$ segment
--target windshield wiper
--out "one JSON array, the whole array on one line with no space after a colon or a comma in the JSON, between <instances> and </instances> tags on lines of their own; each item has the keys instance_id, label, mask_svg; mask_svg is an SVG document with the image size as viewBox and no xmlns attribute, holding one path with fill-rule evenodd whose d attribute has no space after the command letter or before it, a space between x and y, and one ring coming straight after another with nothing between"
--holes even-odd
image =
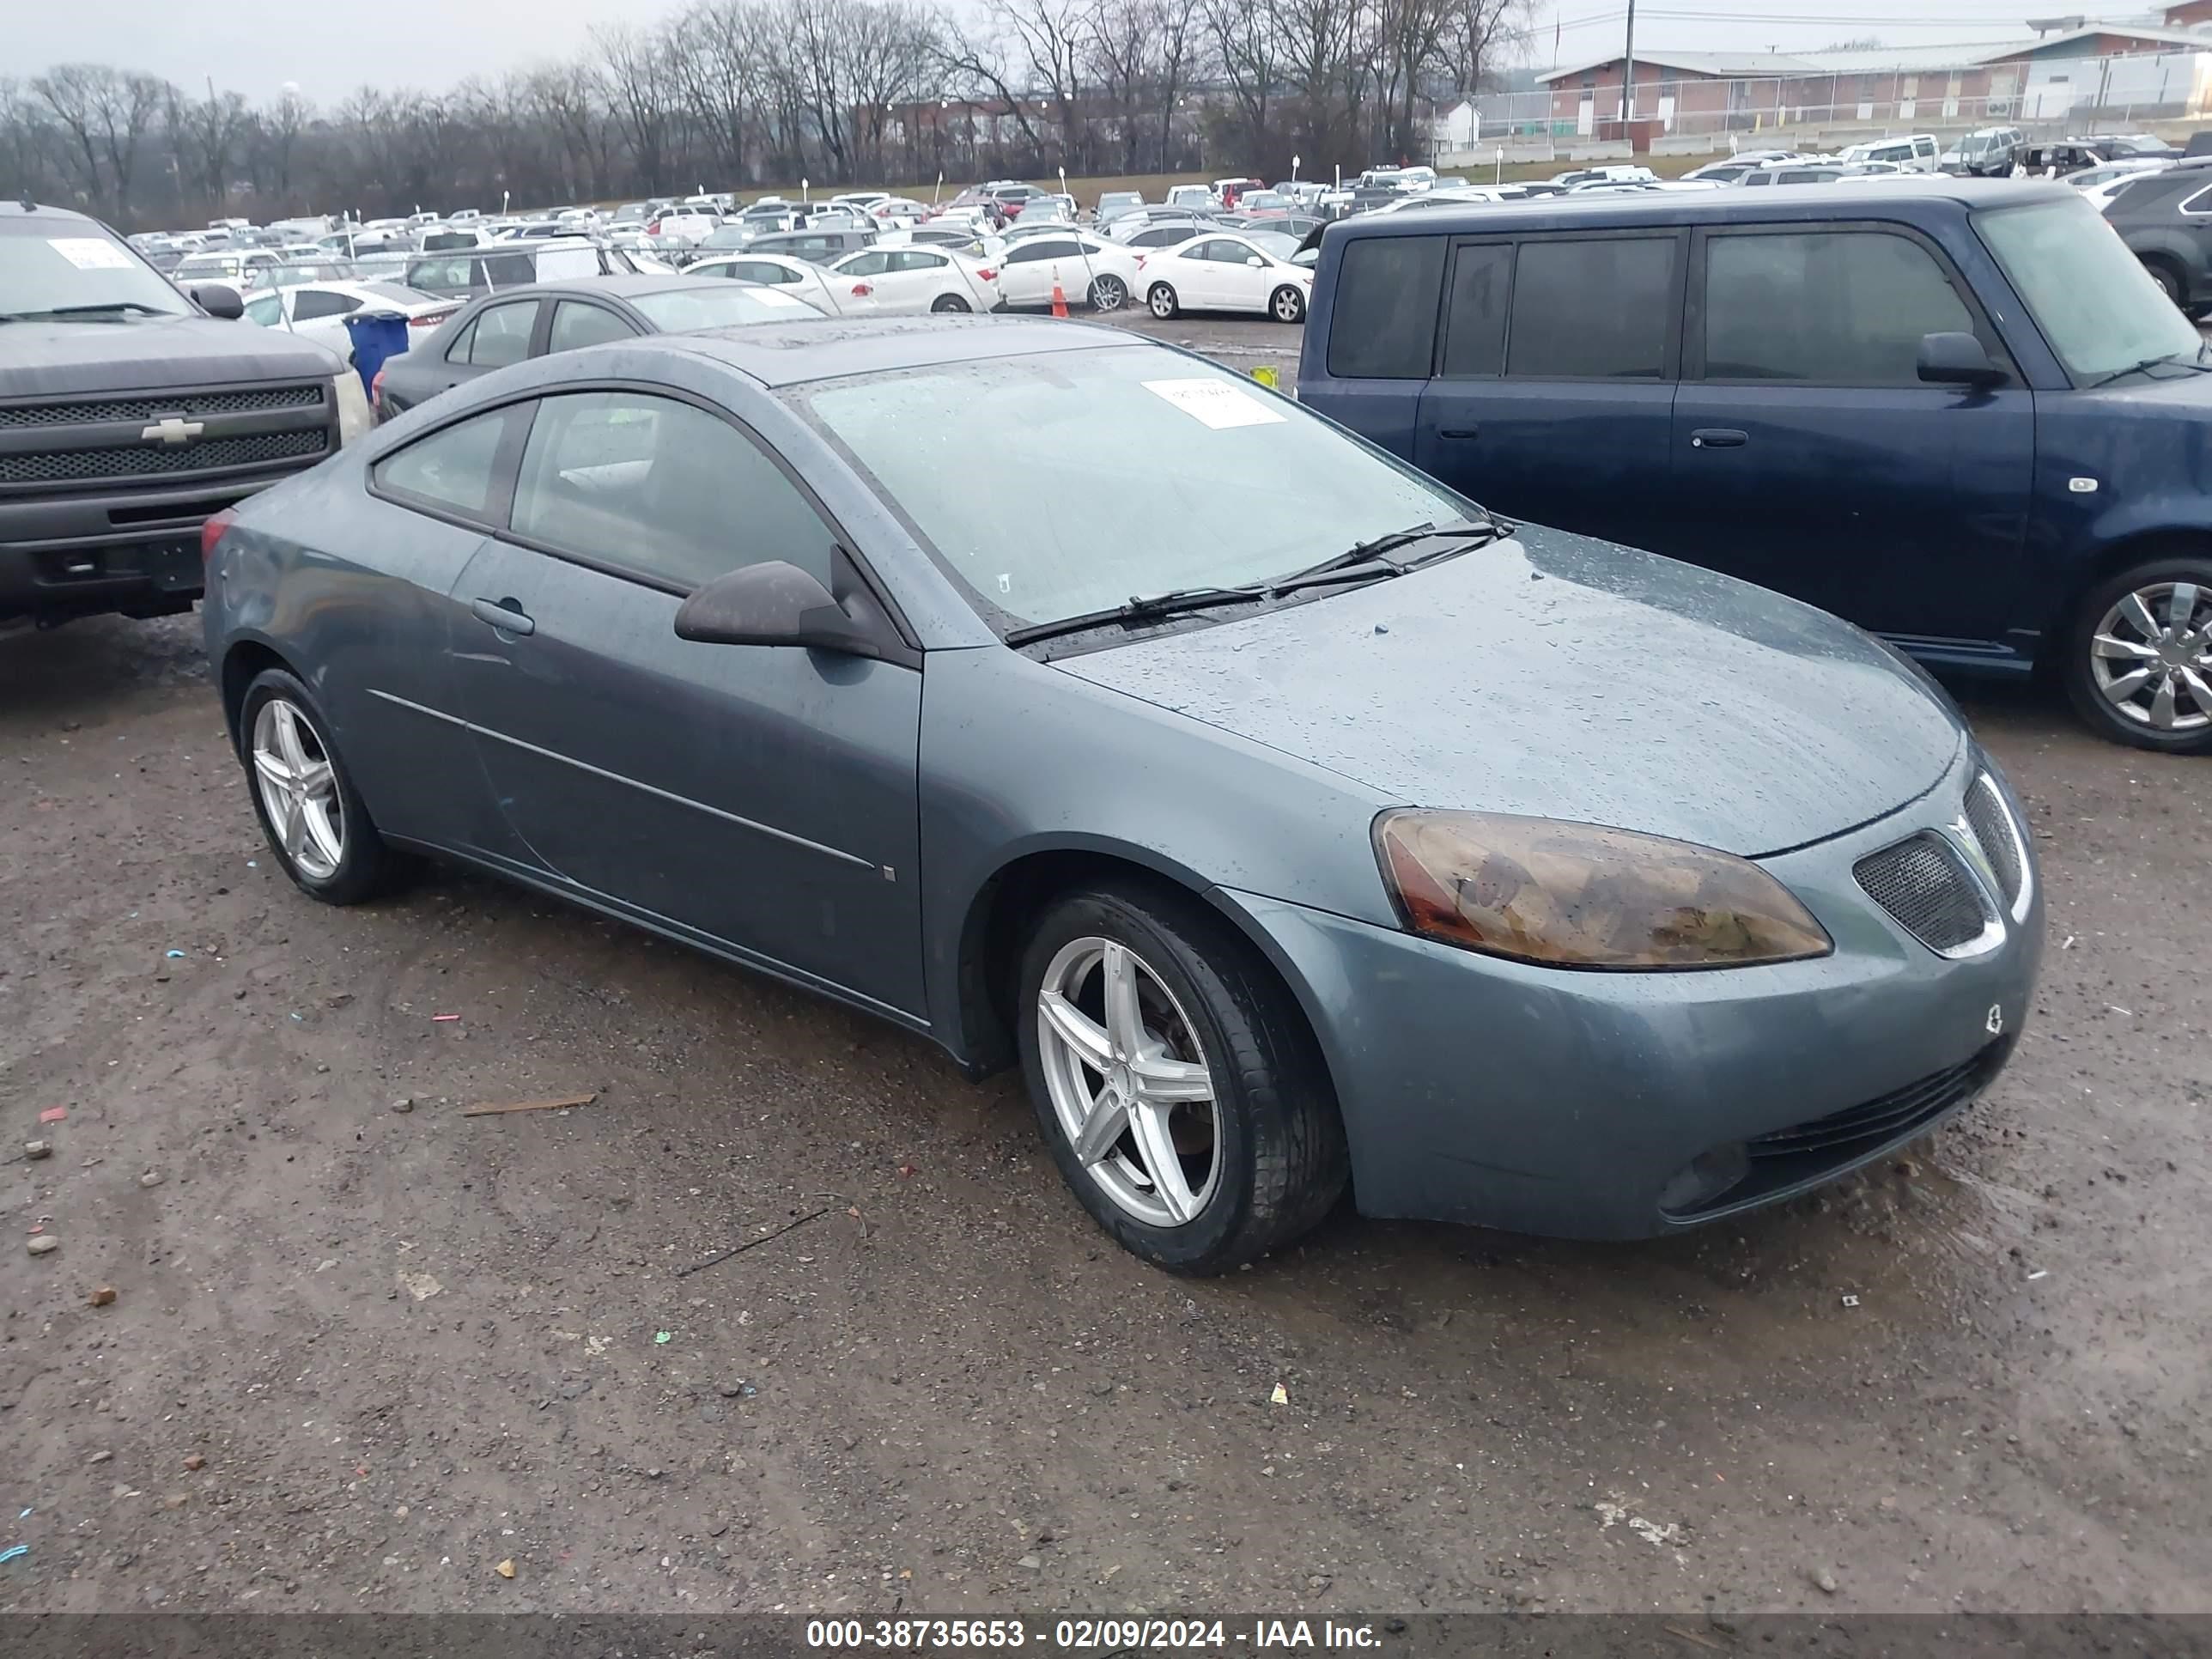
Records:
<instances>
[{"instance_id":1,"label":"windshield wiper","mask_svg":"<svg viewBox=\"0 0 2212 1659\"><path fill-rule=\"evenodd\" d=\"M1482 543L1500 539L1509 532L1504 524L1487 515L1481 521L1462 521L1441 526L1428 522L1364 542L1317 563L1266 584L1266 592L1277 596L1323 583L1373 579L1399 574L1458 550L1449 546L1423 558L1399 561L1384 556L1401 549L1433 539Z\"/></svg>"},{"instance_id":2,"label":"windshield wiper","mask_svg":"<svg viewBox=\"0 0 2212 1659\"><path fill-rule=\"evenodd\" d=\"M1138 623L1198 611L1266 599L1271 590L1265 585L1245 586L1220 586L1178 589L1155 595L1133 597L1121 605L1012 629L1003 636L1011 647L1102 627Z\"/></svg>"},{"instance_id":3,"label":"windshield wiper","mask_svg":"<svg viewBox=\"0 0 2212 1659\"><path fill-rule=\"evenodd\" d=\"M33 317L60 318L132 312L151 316L176 315L137 301L119 301L48 308L38 312L15 313L14 320L25 320Z\"/></svg>"},{"instance_id":4,"label":"windshield wiper","mask_svg":"<svg viewBox=\"0 0 2212 1659\"><path fill-rule=\"evenodd\" d=\"M2119 380L2162 366L2169 366L2197 373L2212 372L2212 365L2200 361L2185 360L2176 354L2167 354L2148 358L2090 381L2088 389L2096 389L2111 384Z\"/></svg>"}]
</instances>

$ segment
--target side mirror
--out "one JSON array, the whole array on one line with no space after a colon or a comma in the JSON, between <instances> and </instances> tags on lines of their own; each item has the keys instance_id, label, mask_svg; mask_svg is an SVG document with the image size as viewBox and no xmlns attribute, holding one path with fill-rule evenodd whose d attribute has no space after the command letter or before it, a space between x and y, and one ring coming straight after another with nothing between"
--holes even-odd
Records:
<instances>
[{"instance_id":1,"label":"side mirror","mask_svg":"<svg viewBox=\"0 0 2212 1659\"><path fill-rule=\"evenodd\" d=\"M677 637L700 643L798 647L871 657L879 654L867 629L850 615L812 574L780 560L747 566L717 577L694 592L681 606L673 623Z\"/></svg>"},{"instance_id":2,"label":"side mirror","mask_svg":"<svg viewBox=\"0 0 2212 1659\"><path fill-rule=\"evenodd\" d=\"M211 317L234 321L244 315L244 301L235 289L223 284L209 283L197 286L189 290L189 297Z\"/></svg>"},{"instance_id":3,"label":"side mirror","mask_svg":"<svg viewBox=\"0 0 2212 1659\"><path fill-rule=\"evenodd\" d=\"M1947 331L1925 334L1918 348L1917 364L1917 377L1923 383L1984 388L2002 384L2008 378L2005 371L1992 362L1981 342L1972 333Z\"/></svg>"},{"instance_id":4,"label":"side mirror","mask_svg":"<svg viewBox=\"0 0 2212 1659\"><path fill-rule=\"evenodd\" d=\"M1265 263L1259 256L1248 256L1245 263L1249 268L1259 269L1263 268Z\"/></svg>"}]
</instances>

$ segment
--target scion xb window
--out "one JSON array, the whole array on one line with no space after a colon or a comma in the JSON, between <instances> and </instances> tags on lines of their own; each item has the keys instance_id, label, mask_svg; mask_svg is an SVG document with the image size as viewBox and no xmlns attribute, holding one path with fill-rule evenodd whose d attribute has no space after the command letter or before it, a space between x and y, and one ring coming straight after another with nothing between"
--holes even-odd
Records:
<instances>
[{"instance_id":1,"label":"scion xb window","mask_svg":"<svg viewBox=\"0 0 2212 1659\"><path fill-rule=\"evenodd\" d=\"M1328 358L1329 374L1336 377L1425 380L1430 374L1447 244L1442 236L1365 237L1352 241L1344 250L1334 303Z\"/></svg>"},{"instance_id":2,"label":"scion xb window","mask_svg":"<svg viewBox=\"0 0 2212 1659\"><path fill-rule=\"evenodd\" d=\"M1524 241L1520 249L1510 319L1507 374L1518 378L1657 379L1665 370L1679 241L1670 236Z\"/></svg>"},{"instance_id":3,"label":"scion xb window","mask_svg":"<svg viewBox=\"0 0 2212 1659\"><path fill-rule=\"evenodd\" d=\"M1907 237L1885 233L1843 232L1719 236L1706 243L1705 377L1843 386L1915 387L1920 339L1929 332L1973 332L1973 318L1932 254Z\"/></svg>"},{"instance_id":4,"label":"scion xb window","mask_svg":"<svg viewBox=\"0 0 2212 1659\"><path fill-rule=\"evenodd\" d=\"M1462 246L1455 254L1448 307L1443 374L1448 377L1495 376L1504 367L1508 296L1511 283L1514 249L1508 245Z\"/></svg>"},{"instance_id":5,"label":"scion xb window","mask_svg":"<svg viewBox=\"0 0 2212 1659\"><path fill-rule=\"evenodd\" d=\"M678 399L633 392L592 392L549 397L540 404L522 459L511 522L515 533L598 565L636 574L660 586L687 592L714 577L750 563L777 560L791 562L830 584L834 535L798 488L757 446L725 421Z\"/></svg>"}]
</instances>

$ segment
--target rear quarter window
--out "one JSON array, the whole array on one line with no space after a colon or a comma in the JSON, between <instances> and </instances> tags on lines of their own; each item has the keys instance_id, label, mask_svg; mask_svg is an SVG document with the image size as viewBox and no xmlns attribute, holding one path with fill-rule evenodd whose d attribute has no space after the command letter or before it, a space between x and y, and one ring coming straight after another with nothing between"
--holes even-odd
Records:
<instances>
[{"instance_id":1,"label":"rear quarter window","mask_svg":"<svg viewBox=\"0 0 2212 1659\"><path fill-rule=\"evenodd\" d=\"M1432 360L1446 251L1445 238L1434 236L1362 237L1347 245L1340 264L1332 305L1328 364L1332 377L1426 380Z\"/></svg>"}]
</instances>

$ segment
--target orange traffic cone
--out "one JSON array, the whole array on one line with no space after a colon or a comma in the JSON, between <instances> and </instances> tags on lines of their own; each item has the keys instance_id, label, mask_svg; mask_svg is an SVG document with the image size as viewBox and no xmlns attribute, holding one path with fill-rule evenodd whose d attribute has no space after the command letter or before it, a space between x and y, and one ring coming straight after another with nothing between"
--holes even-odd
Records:
<instances>
[{"instance_id":1,"label":"orange traffic cone","mask_svg":"<svg viewBox=\"0 0 2212 1659\"><path fill-rule=\"evenodd\" d=\"M1056 276L1052 289L1052 314L1055 319L1066 319L1070 315L1064 292Z\"/></svg>"}]
</instances>

